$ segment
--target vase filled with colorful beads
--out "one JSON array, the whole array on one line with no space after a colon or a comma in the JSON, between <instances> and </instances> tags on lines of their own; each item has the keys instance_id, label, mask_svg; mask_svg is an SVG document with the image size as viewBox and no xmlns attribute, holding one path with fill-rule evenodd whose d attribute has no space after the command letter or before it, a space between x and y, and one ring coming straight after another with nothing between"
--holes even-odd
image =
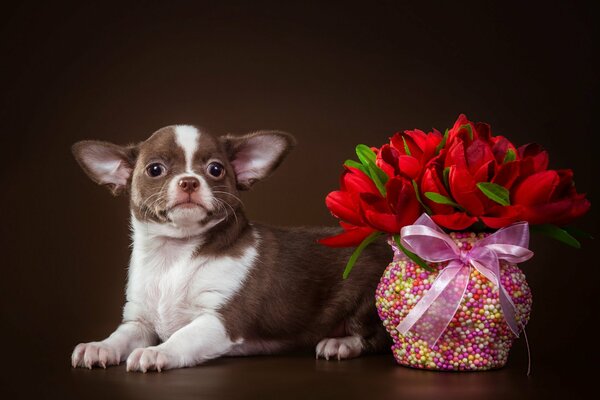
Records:
<instances>
[{"instance_id":1,"label":"vase filled with colorful beads","mask_svg":"<svg viewBox=\"0 0 600 400\"><path fill-rule=\"evenodd\" d=\"M392 352L398 364L421 369L452 371L473 371L494 369L504 366L515 338L524 336L532 305L532 295L520 265L534 255L529 246L529 232L540 232L574 247L580 247L578 238L587 234L565 226L588 211L590 204L585 195L576 192L572 170L549 170L547 152L535 143L517 147L503 136L494 136L488 124L471 122L461 114L453 126L442 134L436 130L428 133L418 130L396 133L381 147L356 146L358 161L345 161L340 190L331 192L325 202L344 230L339 235L321 239L322 244L335 247L357 247L342 276L347 277L363 249L382 235L386 235L395 255L383 273L375 294L377 312L393 341Z\"/></svg>"}]
</instances>

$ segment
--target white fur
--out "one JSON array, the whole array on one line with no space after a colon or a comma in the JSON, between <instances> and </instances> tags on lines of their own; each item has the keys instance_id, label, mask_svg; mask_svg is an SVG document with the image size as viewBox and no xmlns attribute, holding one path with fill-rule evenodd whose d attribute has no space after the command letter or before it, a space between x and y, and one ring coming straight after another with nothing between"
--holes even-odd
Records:
<instances>
[{"instance_id":1,"label":"white fur","mask_svg":"<svg viewBox=\"0 0 600 400\"><path fill-rule=\"evenodd\" d=\"M212 220L204 225L196 223L190 224L164 223L148 222L140 223L132 217L132 238L134 237L133 233L138 230L149 236L161 237L175 239L185 239L194 237L199 238L206 232L224 220L225 218L218 220ZM186 212L193 213L195 209L188 210L181 210L181 215Z\"/></svg>"},{"instance_id":2,"label":"white fur","mask_svg":"<svg viewBox=\"0 0 600 400\"><path fill-rule=\"evenodd\" d=\"M154 235L144 228L145 223L140 222L133 218L134 230L133 234L134 242L127 291L127 304L124 311L124 320L133 320L140 313L147 319L151 320L160 338L164 341L176 330L188 323L202 312L214 312L240 287L253 264L257 253L254 247L248 247L241 258L234 258L227 256L206 258L192 256L197 247L202 245L202 237L183 240Z\"/></svg>"},{"instance_id":3,"label":"white fur","mask_svg":"<svg viewBox=\"0 0 600 400\"><path fill-rule=\"evenodd\" d=\"M72 357L73 366L114 365L127 357L127 369L144 371L190 366L227 353L235 345L240 345L243 341L232 342L227 334L218 312L219 308L238 291L255 263L259 238L255 233L255 243L247 248L241 256L195 257L193 253L203 242L202 235L192 238L180 239L162 235L158 224L141 222L132 216L133 246L126 296L127 300L123 312L123 324L108 338L101 342L94 342L77 346ZM164 342L160 345L148 347L160 340Z\"/></svg>"},{"instance_id":4,"label":"white fur","mask_svg":"<svg viewBox=\"0 0 600 400\"><path fill-rule=\"evenodd\" d=\"M213 200L214 198L205 179L194 171L194 167L193 163L195 154L198 149L198 145L200 133L195 127L187 125L177 125L175 128L175 141L184 151L186 172L172 177L167 187L168 201L167 207L171 207L181 201L183 197L187 198L187 194L182 193L179 187L179 183L182 178L189 177L194 177L200 182L199 189L197 193L191 195L204 206L191 209L187 209L175 208L168 213L169 219L176 225L182 227L189 224L192 228L198 226L197 222L205 218L208 211L213 211L215 206Z\"/></svg>"},{"instance_id":5,"label":"white fur","mask_svg":"<svg viewBox=\"0 0 600 400\"><path fill-rule=\"evenodd\" d=\"M177 175L172 178L167 187L168 199L167 207L171 207L182 200L181 196L187 197L187 193L182 193L179 187L179 182L182 178L192 176L200 181L198 192L193 194L200 202L203 206L202 208L184 209L176 208L168 212L170 218L176 225L181 226L190 225L197 226L198 222L206 217L207 211L211 211L215 209L214 197L205 179L192 171Z\"/></svg>"},{"instance_id":6,"label":"white fur","mask_svg":"<svg viewBox=\"0 0 600 400\"><path fill-rule=\"evenodd\" d=\"M316 358L322 357L328 360L331 358L336 358L339 360L358 357L361 353L363 348L361 337L356 335L352 336L349 336L337 338L325 338L318 343L316 347Z\"/></svg>"},{"instance_id":7,"label":"white fur","mask_svg":"<svg viewBox=\"0 0 600 400\"><path fill-rule=\"evenodd\" d=\"M175 128L176 141L179 146L184 150L185 154L186 168L186 172L190 173L193 172L193 161L194 155L198 148L198 144L200 133L195 127L187 125L176 125Z\"/></svg>"}]
</instances>

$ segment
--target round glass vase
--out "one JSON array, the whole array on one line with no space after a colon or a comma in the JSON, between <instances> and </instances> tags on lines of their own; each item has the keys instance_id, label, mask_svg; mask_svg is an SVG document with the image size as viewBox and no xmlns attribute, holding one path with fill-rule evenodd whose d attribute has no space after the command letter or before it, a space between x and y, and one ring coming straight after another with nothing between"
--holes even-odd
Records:
<instances>
[{"instance_id":1,"label":"round glass vase","mask_svg":"<svg viewBox=\"0 0 600 400\"><path fill-rule=\"evenodd\" d=\"M448 263L428 264L436 272L431 272L408 260L399 250L394 242L390 240L395 256L384 272L376 291L376 307L386 329L393 339L392 352L397 362L404 366L422 369L450 371L478 371L494 369L504 366L515 337L505 321L499 299L498 288L475 268L471 269L468 285L457 311L435 345L431 347L415 333L410 330L405 336L399 333L396 327L429 289L440 271ZM531 292L523 272L514 264L500 261L500 275L502 284L516 307L516 318L520 326L525 326L529 319L532 302ZM460 249L468 251L474 243L489 234L463 233L451 232L450 236Z\"/></svg>"}]
</instances>

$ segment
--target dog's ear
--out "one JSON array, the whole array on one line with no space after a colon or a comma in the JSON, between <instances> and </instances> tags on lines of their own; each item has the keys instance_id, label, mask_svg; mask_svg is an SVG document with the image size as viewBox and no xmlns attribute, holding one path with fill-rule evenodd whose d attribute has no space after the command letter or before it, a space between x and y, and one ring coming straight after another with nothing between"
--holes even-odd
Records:
<instances>
[{"instance_id":1,"label":"dog's ear","mask_svg":"<svg viewBox=\"0 0 600 400\"><path fill-rule=\"evenodd\" d=\"M294 137L287 133L279 131L260 131L242 136L225 136L220 138L224 146L236 175L238 189L243 190L248 190L255 182L265 178L279 165L296 144Z\"/></svg>"},{"instance_id":2,"label":"dog's ear","mask_svg":"<svg viewBox=\"0 0 600 400\"><path fill-rule=\"evenodd\" d=\"M107 186L114 196L121 193L128 187L137 155L137 146L119 146L111 143L98 141L81 141L76 143L72 147L73 153L77 161L88 176L96 183Z\"/></svg>"}]
</instances>

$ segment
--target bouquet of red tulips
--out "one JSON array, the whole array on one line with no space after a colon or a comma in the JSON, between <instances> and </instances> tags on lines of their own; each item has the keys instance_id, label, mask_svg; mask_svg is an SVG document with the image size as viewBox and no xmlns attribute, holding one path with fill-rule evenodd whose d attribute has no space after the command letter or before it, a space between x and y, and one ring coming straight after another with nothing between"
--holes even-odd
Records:
<instances>
[{"instance_id":1,"label":"bouquet of red tulips","mask_svg":"<svg viewBox=\"0 0 600 400\"><path fill-rule=\"evenodd\" d=\"M345 161L340 190L332 192L326 197L326 205L334 216L338 218L344 231L338 235L320 240L322 244L334 247L357 247L344 272L347 277L361 251L381 234L393 235L398 246L411 260L426 268L425 262L402 246L398 236L402 227L412 224L425 211L437 225L452 231L482 231L499 229L520 221L528 222L533 231L539 231L578 248L580 244L573 235L576 231L565 226L588 211L590 204L584 194L577 193L573 181L573 174L570 169L548 170L548 153L535 143L517 147L503 136L494 136L488 124L470 122L465 115L460 115L452 128L446 130L443 135L437 130L427 133L416 129L394 134L389 143L377 148L358 144L356 151L359 161Z\"/></svg>"}]
</instances>

